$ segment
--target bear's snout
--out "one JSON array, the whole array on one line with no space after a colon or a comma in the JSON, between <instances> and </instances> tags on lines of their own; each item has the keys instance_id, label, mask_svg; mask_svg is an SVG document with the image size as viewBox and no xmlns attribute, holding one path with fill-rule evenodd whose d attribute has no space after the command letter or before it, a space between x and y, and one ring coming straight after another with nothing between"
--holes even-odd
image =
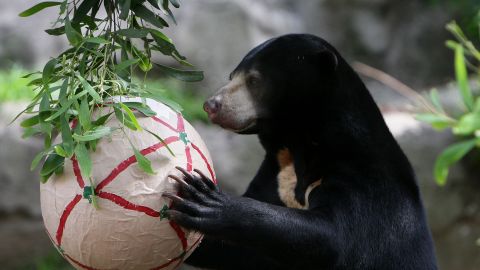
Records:
<instances>
[{"instance_id":1,"label":"bear's snout","mask_svg":"<svg viewBox=\"0 0 480 270\"><path fill-rule=\"evenodd\" d=\"M220 110L221 106L221 98L218 96L214 96L206 100L203 106L204 111L207 112L208 115L210 119L215 116L216 113Z\"/></svg>"}]
</instances>

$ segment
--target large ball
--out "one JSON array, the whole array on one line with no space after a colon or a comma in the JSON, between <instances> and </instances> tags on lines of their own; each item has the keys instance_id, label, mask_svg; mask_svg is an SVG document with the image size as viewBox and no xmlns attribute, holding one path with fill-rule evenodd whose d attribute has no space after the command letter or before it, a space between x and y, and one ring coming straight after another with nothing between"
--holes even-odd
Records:
<instances>
[{"instance_id":1,"label":"large ball","mask_svg":"<svg viewBox=\"0 0 480 270\"><path fill-rule=\"evenodd\" d=\"M163 104L147 99L147 103L157 114L153 117L137 117L144 131L132 131L128 129L114 131L111 137L102 138L98 143L96 151L91 153L93 167L91 180L81 176L78 163L74 158L66 160L63 174L54 176L46 183L41 185L41 208L46 230L54 244L63 256L77 269L173 269L180 265L200 242L203 236L199 232L189 231L161 216L171 203L160 195L166 191L175 193L177 188L175 181L168 178L168 174L179 174L174 166L180 166L190 172L197 167L215 182L215 177L210 156L204 143L192 126L179 114ZM145 174L138 166L130 142L151 160L155 175ZM92 204L92 184L95 191L98 210ZM107 125L112 127L120 125L113 116ZM162 141L149 133L144 130L150 130L164 140ZM167 145L174 155L167 149Z\"/></svg>"}]
</instances>

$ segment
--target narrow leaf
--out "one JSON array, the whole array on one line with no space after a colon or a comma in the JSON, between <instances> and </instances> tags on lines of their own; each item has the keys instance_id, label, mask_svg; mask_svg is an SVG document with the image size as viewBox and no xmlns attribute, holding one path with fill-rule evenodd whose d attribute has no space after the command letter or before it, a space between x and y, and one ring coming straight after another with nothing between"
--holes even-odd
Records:
<instances>
[{"instance_id":1,"label":"narrow leaf","mask_svg":"<svg viewBox=\"0 0 480 270\"><path fill-rule=\"evenodd\" d=\"M74 152L74 143L71 130L67 120L65 116L61 116L59 122L60 120L60 130L62 139L63 147L66 153L66 157L71 158Z\"/></svg>"},{"instance_id":2,"label":"narrow leaf","mask_svg":"<svg viewBox=\"0 0 480 270\"><path fill-rule=\"evenodd\" d=\"M34 158L31 163L30 170L32 171L36 168L43 157L44 157L45 153L44 151L40 152L34 157Z\"/></svg>"},{"instance_id":3,"label":"narrow leaf","mask_svg":"<svg viewBox=\"0 0 480 270\"><path fill-rule=\"evenodd\" d=\"M141 154L139 150L134 147L133 146L134 153L138 164L143 171L149 174L155 174L151 166L151 161L142 154Z\"/></svg>"},{"instance_id":4,"label":"narrow leaf","mask_svg":"<svg viewBox=\"0 0 480 270\"><path fill-rule=\"evenodd\" d=\"M459 119L458 123L454 126L452 130L454 134L461 135L468 135L473 134L476 130L480 130L480 114L478 113L469 113L464 115Z\"/></svg>"},{"instance_id":5,"label":"narrow leaf","mask_svg":"<svg viewBox=\"0 0 480 270\"><path fill-rule=\"evenodd\" d=\"M449 166L458 161L463 157L470 151L474 148L476 143L475 138L471 140L465 141L453 144L444 150L437 159L434 168L434 173L437 184L441 186L445 185L446 181L449 171Z\"/></svg>"},{"instance_id":6,"label":"narrow leaf","mask_svg":"<svg viewBox=\"0 0 480 270\"><path fill-rule=\"evenodd\" d=\"M134 64L138 63L140 59L129 59L124 61L123 61L115 66L115 71L117 72L122 70Z\"/></svg>"},{"instance_id":7,"label":"narrow leaf","mask_svg":"<svg viewBox=\"0 0 480 270\"><path fill-rule=\"evenodd\" d=\"M24 11L19 14L20 17L27 17L32 15L46 8L59 5L61 4L61 2L47 1L46 2L42 2Z\"/></svg>"},{"instance_id":8,"label":"narrow leaf","mask_svg":"<svg viewBox=\"0 0 480 270\"><path fill-rule=\"evenodd\" d=\"M93 88L81 75L77 75L77 77L80 81L84 89L88 91L88 92L94 99L96 101L101 104L102 100L100 96Z\"/></svg>"},{"instance_id":9,"label":"narrow leaf","mask_svg":"<svg viewBox=\"0 0 480 270\"><path fill-rule=\"evenodd\" d=\"M455 51L455 69L456 77L460 92L463 99L464 103L470 112L473 108L474 103L472 94L469 83L468 78L467 70L464 57L464 50L462 46L456 46Z\"/></svg>"},{"instance_id":10,"label":"narrow leaf","mask_svg":"<svg viewBox=\"0 0 480 270\"><path fill-rule=\"evenodd\" d=\"M176 156L175 155L169 146L163 139L153 132L149 130L145 129L145 130L156 138L165 145L165 146L169 152L172 156Z\"/></svg>"},{"instance_id":11,"label":"narrow leaf","mask_svg":"<svg viewBox=\"0 0 480 270\"><path fill-rule=\"evenodd\" d=\"M432 102L432 103L436 109L440 112L445 113L445 112L441 103L438 91L436 88L432 88L430 92L430 98Z\"/></svg>"},{"instance_id":12,"label":"narrow leaf","mask_svg":"<svg viewBox=\"0 0 480 270\"><path fill-rule=\"evenodd\" d=\"M149 31L145 29L141 29L129 28L127 29L121 29L116 32L119 35L131 38L143 38L147 36L149 32Z\"/></svg>"},{"instance_id":13,"label":"narrow leaf","mask_svg":"<svg viewBox=\"0 0 480 270\"><path fill-rule=\"evenodd\" d=\"M44 176L49 175L55 171L59 166L63 166L65 158L60 156L56 154L50 154L47 158L44 164L40 173L40 175Z\"/></svg>"},{"instance_id":14,"label":"narrow leaf","mask_svg":"<svg viewBox=\"0 0 480 270\"><path fill-rule=\"evenodd\" d=\"M85 39L84 38L84 42L88 43L101 44L106 44L110 42L102 38L98 37L90 37Z\"/></svg>"},{"instance_id":15,"label":"narrow leaf","mask_svg":"<svg viewBox=\"0 0 480 270\"><path fill-rule=\"evenodd\" d=\"M157 67L167 75L182 81L191 82L197 82L203 80L204 76L203 71L193 70L181 70L169 67L159 64L155 64Z\"/></svg>"},{"instance_id":16,"label":"narrow leaf","mask_svg":"<svg viewBox=\"0 0 480 270\"><path fill-rule=\"evenodd\" d=\"M122 20L126 20L128 16L128 14L130 10L131 4L131 0L124 0L122 5L121 8L121 12L119 18Z\"/></svg>"},{"instance_id":17,"label":"narrow leaf","mask_svg":"<svg viewBox=\"0 0 480 270\"><path fill-rule=\"evenodd\" d=\"M120 103L121 108L126 112L127 116L128 116L135 127L137 131L138 130L141 131L142 129L142 128L139 124L135 116L128 106L127 107L124 103Z\"/></svg>"},{"instance_id":18,"label":"narrow leaf","mask_svg":"<svg viewBox=\"0 0 480 270\"><path fill-rule=\"evenodd\" d=\"M37 125L39 122L39 115L36 115L34 116L24 120L20 123L20 126L24 128L31 127Z\"/></svg>"},{"instance_id":19,"label":"narrow leaf","mask_svg":"<svg viewBox=\"0 0 480 270\"><path fill-rule=\"evenodd\" d=\"M163 19L155 14L144 6L142 5L138 5L134 7L133 6L133 10L137 16L141 18L155 26L159 28L167 27L169 26L167 22Z\"/></svg>"},{"instance_id":20,"label":"narrow leaf","mask_svg":"<svg viewBox=\"0 0 480 270\"><path fill-rule=\"evenodd\" d=\"M146 116L149 117L155 116L156 114L156 112L152 110L149 106L140 102L123 102L123 104L130 108L134 109L140 112Z\"/></svg>"},{"instance_id":21,"label":"narrow leaf","mask_svg":"<svg viewBox=\"0 0 480 270\"><path fill-rule=\"evenodd\" d=\"M79 45L82 41L82 35L75 30L72 26L67 15L65 22L65 30L68 41L69 39L70 44L74 46L75 47Z\"/></svg>"},{"instance_id":22,"label":"narrow leaf","mask_svg":"<svg viewBox=\"0 0 480 270\"><path fill-rule=\"evenodd\" d=\"M63 157L67 157L67 154L61 145L55 145L54 147L54 151L59 155Z\"/></svg>"},{"instance_id":23,"label":"narrow leaf","mask_svg":"<svg viewBox=\"0 0 480 270\"><path fill-rule=\"evenodd\" d=\"M57 63L57 59L55 58L50 60L46 63L46 64L43 69L42 76L43 83L46 84L48 83L53 73L54 73L55 67Z\"/></svg>"},{"instance_id":24,"label":"narrow leaf","mask_svg":"<svg viewBox=\"0 0 480 270\"><path fill-rule=\"evenodd\" d=\"M72 136L76 141L83 142L95 140L99 139L103 137L111 134L113 130L111 127L101 126L93 128L93 129L88 131L81 135L75 134Z\"/></svg>"},{"instance_id":25,"label":"narrow leaf","mask_svg":"<svg viewBox=\"0 0 480 270\"><path fill-rule=\"evenodd\" d=\"M50 29L46 29L45 32L50 35L57 36L59 36L65 34L65 26L61 26L61 27Z\"/></svg>"},{"instance_id":26,"label":"narrow leaf","mask_svg":"<svg viewBox=\"0 0 480 270\"><path fill-rule=\"evenodd\" d=\"M80 166L80 170L82 175L84 178L88 178L91 176L92 166L91 157L90 159L89 153L84 143L79 143L75 148L75 156Z\"/></svg>"},{"instance_id":27,"label":"narrow leaf","mask_svg":"<svg viewBox=\"0 0 480 270\"><path fill-rule=\"evenodd\" d=\"M418 114L414 116L417 120L431 124L432 126L433 127L437 129L441 129L449 127L455 124L455 120L451 119L444 115L438 114L432 114L427 113L423 114Z\"/></svg>"},{"instance_id":28,"label":"narrow leaf","mask_svg":"<svg viewBox=\"0 0 480 270\"><path fill-rule=\"evenodd\" d=\"M180 6L179 2L177 1L179 0L169 0L172 5L176 8L179 8Z\"/></svg>"},{"instance_id":29,"label":"narrow leaf","mask_svg":"<svg viewBox=\"0 0 480 270\"><path fill-rule=\"evenodd\" d=\"M87 99L86 97L83 97L80 103L79 114L79 121L82 126L84 129L85 130L89 130L91 126L91 120L90 111Z\"/></svg>"}]
</instances>

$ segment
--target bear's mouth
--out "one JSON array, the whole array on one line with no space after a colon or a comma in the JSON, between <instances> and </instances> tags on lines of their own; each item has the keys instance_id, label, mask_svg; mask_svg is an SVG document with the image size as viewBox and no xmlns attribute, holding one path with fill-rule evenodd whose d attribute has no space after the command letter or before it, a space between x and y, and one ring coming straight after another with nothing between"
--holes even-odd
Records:
<instances>
[{"instance_id":1,"label":"bear's mouth","mask_svg":"<svg viewBox=\"0 0 480 270\"><path fill-rule=\"evenodd\" d=\"M252 119L244 123L240 123L233 121L228 121L228 119L223 118L219 117L218 118L216 114L209 114L209 118L212 123L217 125L223 128L224 129L229 130L236 133L243 134L249 134L256 133L257 125L257 121L256 119Z\"/></svg>"}]
</instances>

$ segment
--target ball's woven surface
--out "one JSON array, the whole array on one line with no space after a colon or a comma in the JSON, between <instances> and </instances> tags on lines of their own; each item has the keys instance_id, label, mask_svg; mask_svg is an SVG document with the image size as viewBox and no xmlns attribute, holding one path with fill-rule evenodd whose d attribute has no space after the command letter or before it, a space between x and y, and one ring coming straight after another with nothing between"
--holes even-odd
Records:
<instances>
[{"instance_id":1,"label":"ball's woven surface","mask_svg":"<svg viewBox=\"0 0 480 270\"><path fill-rule=\"evenodd\" d=\"M164 142L160 141L146 131L131 131L125 128L126 134L119 130L114 132L110 138L103 138L97 145L96 151L91 153L93 166L92 183L81 175L76 158L65 161L64 173L51 178L46 184L41 184L41 208L46 229L52 241L65 259L78 269L176 269L202 240L202 236L199 232L189 231L166 219L161 218L164 209L169 205L170 201L160 196L165 191L176 192L176 182L167 177L168 174L179 174L174 166L180 166L191 172L196 167L216 182L210 156L205 145L198 134L189 123L184 120L181 114L160 103L147 99L147 104L158 114L153 117L138 117L140 124L147 129L157 134ZM148 175L139 168L127 137L138 150L151 160L155 175ZM91 202L92 184L94 188L99 209L95 209ZM114 116L106 125L110 126L119 126ZM175 156L170 153L165 145L168 145Z\"/></svg>"}]
</instances>

